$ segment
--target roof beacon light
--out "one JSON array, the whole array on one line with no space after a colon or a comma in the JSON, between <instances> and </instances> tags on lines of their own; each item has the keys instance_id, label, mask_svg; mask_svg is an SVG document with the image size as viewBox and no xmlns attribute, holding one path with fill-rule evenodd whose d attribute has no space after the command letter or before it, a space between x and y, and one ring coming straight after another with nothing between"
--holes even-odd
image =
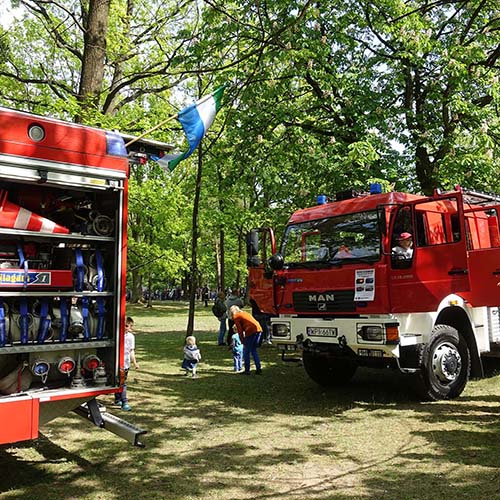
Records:
<instances>
[{"instance_id":1,"label":"roof beacon light","mask_svg":"<svg viewBox=\"0 0 500 500\"><path fill-rule=\"evenodd\" d=\"M111 155L122 156L127 156L127 152L123 138L116 132L107 131L105 132L106 138L106 145L107 153Z\"/></svg>"},{"instance_id":2,"label":"roof beacon light","mask_svg":"<svg viewBox=\"0 0 500 500\"><path fill-rule=\"evenodd\" d=\"M327 203L327 199L326 195L318 195L317 198L317 204L319 205L323 205Z\"/></svg>"},{"instance_id":3,"label":"roof beacon light","mask_svg":"<svg viewBox=\"0 0 500 500\"><path fill-rule=\"evenodd\" d=\"M370 194L381 194L382 192L382 187L380 183L371 183L370 186Z\"/></svg>"}]
</instances>

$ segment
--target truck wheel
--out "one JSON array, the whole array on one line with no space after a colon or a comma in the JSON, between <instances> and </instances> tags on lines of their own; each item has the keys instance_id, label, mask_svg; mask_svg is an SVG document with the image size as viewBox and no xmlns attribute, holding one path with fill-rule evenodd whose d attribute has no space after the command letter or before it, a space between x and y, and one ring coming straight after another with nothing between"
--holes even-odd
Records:
<instances>
[{"instance_id":1,"label":"truck wheel","mask_svg":"<svg viewBox=\"0 0 500 500\"><path fill-rule=\"evenodd\" d=\"M447 325L436 325L433 329L429 343L424 346L420 353L420 372L418 378L418 390L421 396L429 400L452 399L458 397L463 391L468 381L470 372L470 356L466 342L456 329Z\"/></svg>"},{"instance_id":2,"label":"truck wheel","mask_svg":"<svg viewBox=\"0 0 500 500\"><path fill-rule=\"evenodd\" d=\"M356 371L357 365L350 360L336 359L331 359L317 355L308 351L303 351L303 364L306 372L313 381L322 386L329 387L337 386L349 381Z\"/></svg>"}]
</instances>

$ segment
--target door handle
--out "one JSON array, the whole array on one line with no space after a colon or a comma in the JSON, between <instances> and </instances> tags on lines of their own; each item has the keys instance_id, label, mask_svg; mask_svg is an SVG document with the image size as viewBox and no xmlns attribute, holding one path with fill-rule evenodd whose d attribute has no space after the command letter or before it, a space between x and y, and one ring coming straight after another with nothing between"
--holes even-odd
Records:
<instances>
[{"instance_id":1,"label":"door handle","mask_svg":"<svg viewBox=\"0 0 500 500\"><path fill-rule=\"evenodd\" d=\"M464 268L466 269L452 269L447 273L450 275L467 275L468 273L468 269Z\"/></svg>"},{"instance_id":2,"label":"door handle","mask_svg":"<svg viewBox=\"0 0 500 500\"><path fill-rule=\"evenodd\" d=\"M491 273L494 275L500 275L500 270L498 270Z\"/></svg>"}]
</instances>

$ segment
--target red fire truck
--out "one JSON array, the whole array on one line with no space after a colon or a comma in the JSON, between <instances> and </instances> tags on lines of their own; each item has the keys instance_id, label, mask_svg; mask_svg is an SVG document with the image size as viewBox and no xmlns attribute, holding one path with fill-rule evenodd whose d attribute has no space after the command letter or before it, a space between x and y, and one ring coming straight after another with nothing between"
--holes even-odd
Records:
<instances>
[{"instance_id":1,"label":"red fire truck","mask_svg":"<svg viewBox=\"0 0 500 500\"><path fill-rule=\"evenodd\" d=\"M36 439L41 425L72 410L99 426L109 430L137 445L144 431L110 414L97 401L95 397L117 393L123 384L127 222L127 181L129 162L123 138L116 133L46 118L0 107L0 444Z\"/></svg>"},{"instance_id":2,"label":"red fire truck","mask_svg":"<svg viewBox=\"0 0 500 500\"><path fill-rule=\"evenodd\" d=\"M272 230L265 228L251 230L247 239L250 299L255 310L271 315L272 341L284 352L301 348L304 368L312 380L326 386L345 383L353 376L358 366L398 368L401 372L412 374L422 397L433 400L457 397L462 393L470 376L482 376L484 357L500 355L500 245L499 222L500 197L456 188L450 192L436 192L430 197L395 192L383 193L377 183L367 194L341 193L332 201L320 196L318 205L295 212L288 221L279 253Z\"/></svg>"}]
</instances>

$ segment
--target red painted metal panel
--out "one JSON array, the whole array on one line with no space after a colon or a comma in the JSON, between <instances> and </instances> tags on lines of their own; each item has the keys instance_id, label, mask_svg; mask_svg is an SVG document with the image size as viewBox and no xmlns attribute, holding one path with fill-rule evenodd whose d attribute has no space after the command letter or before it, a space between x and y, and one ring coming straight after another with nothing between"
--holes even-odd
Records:
<instances>
[{"instance_id":1,"label":"red painted metal panel","mask_svg":"<svg viewBox=\"0 0 500 500\"><path fill-rule=\"evenodd\" d=\"M22 441L34 439L38 437L39 402L29 397L18 398L0 401L0 444L12 443Z\"/></svg>"},{"instance_id":2,"label":"red painted metal panel","mask_svg":"<svg viewBox=\"0 0 500 500\"><path fill-rule=\"evenodd\" d=\"M427 197L397 192L380 194L345 200L312 207L296 211L290 218L288 223L296 223L328 217L374 210L380 205L401 204L419 200L423 200Z\"/></svg>"},{"instance_id":3,"label":"red painted metal panel","mask_svg":"<svg viewBox=\"0 0 500 500\"><path fill-rule=\"evenodd\" d=\"M52 401L57 401L71 399L85 398L89 400L95 397L108 394L112 394L117 392L117 388L107 389L97 388L94 390L88 390L79 392L71 391L60 391L56 393L35 393L32 397L42 400L42 403Z\"/></svg>"},{"instance_id":4,"label":"red painted metal panel","mask_svg":"<svg viewBox=\"0 0 500 500\"><path fill-rule=\"evenodd\" d=\"M127 157L114 156L107 154L106 145L106 133L102 130L12 110L2 109L0 116L0 153L7 154L71 164L110 169L127 172L129 167ZM36 143L28 135L29 127L36 124L42 126L45 132L45 137Z\"/></svg>"}]
</instances>

